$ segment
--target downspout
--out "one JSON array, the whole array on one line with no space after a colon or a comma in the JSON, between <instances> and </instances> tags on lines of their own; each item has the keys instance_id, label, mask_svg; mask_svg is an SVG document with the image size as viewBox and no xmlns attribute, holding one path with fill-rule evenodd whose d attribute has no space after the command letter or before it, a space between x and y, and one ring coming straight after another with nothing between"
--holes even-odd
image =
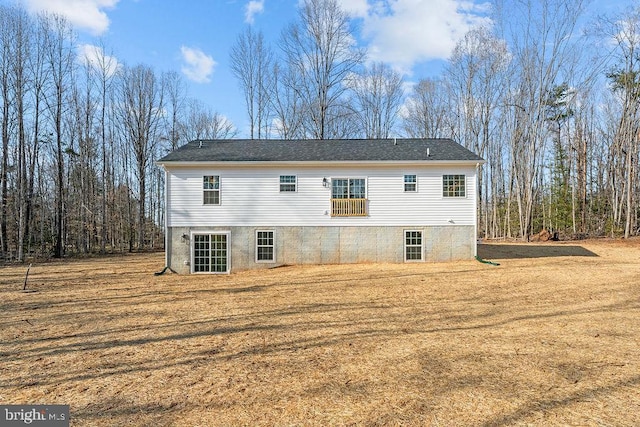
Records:
<instances>
[{"instance_id":1,"label":"downspout","mask_svg":"<svg viewBox=\"0 0 640 427\"><path fill-rule=\"evenodd\" d=\"M478 199L479 195L478 180L480 163L478 162L476 165L476 175L474 180L475 182L474 206L475 215L474 228L474 258L478 256L477 250L478 232L477 234L478 228L478 223L479 219L478 210Z\"/></svg>"},{"instance_id":2,"label":"downspout","mask_svg":"<svg viewBox=\"0 0 640 427\"><path fill-rule=\"evenodd\" d=\"M168 231L169 195L169 174L166 168L163 166L165 171L164 194L164 207L165 211L164 220L164 224L165 254L165 267L169 267L169 244Z\"/></svg>"},{"instance_id":3,"label":"downspout","mask_svg":"<svg viewBox=\"0 0 640 427\"><path fill-rule=\"evenodd\" d=\"M165 185L164 200L164 206L165 210L164 221L164 233L165 261L165 267L160 271L153 274L157 276L164 274L168 270L174 273L176 272L169 267L169 257L168 218L168 210L169 195L168 188L169 178L169 174L167 170L163 165L165 172L165 180L164 187Z\"/></svg>"}]
</instances>

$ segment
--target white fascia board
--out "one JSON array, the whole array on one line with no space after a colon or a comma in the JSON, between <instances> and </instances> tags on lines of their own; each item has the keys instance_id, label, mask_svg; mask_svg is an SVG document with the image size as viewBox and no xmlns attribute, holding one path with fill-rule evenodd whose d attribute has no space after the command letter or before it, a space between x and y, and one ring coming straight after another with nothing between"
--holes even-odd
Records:
<instances>
[{"instance_id":1,"label":"white fascia board","mask_svg":"<svg viewBox=\"0 0 640 427\"><path fill-rule=\"evenodd\" d=\"M258 166L277 167L282 166L315 167L338 166L396 166L417 165L421 166L434 165L476 166L486 163L486 160L410 160L406 161L178 161L156 162L156 164L168 169L176 167L183 168L221 167Z\"/></svg>"}]
</instances>

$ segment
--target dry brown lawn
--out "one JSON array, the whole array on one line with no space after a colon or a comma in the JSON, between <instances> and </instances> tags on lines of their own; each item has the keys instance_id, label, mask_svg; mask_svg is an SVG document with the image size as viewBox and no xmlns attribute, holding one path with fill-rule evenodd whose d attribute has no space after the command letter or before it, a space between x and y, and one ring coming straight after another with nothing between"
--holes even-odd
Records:
<instances>
[{"instance_id":1,"label":"dry brown lawn","mask_svg":"<svg viewBox=\"0 0 640 427\"><path fill-rule=\"evenodd\" d=\"M0 267L0 403L70 404L73 425L233 426L238 425L361 425L370 426L527 425L640 426L640 241L601 241L481 245L480 255L500 262L500 267L477 262L314 266L296 266L221 276L152 275L164 266L162 253L38 264L31 268L28 287L36 292L21 292L26 266Z\"/></svg>"}]
</instances>

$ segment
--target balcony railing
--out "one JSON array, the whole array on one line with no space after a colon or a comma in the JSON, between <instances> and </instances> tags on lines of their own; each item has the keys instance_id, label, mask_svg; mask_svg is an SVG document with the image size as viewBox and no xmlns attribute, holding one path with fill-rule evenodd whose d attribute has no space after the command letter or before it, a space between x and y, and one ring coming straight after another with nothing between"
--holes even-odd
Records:
<instances>
[{"instance_id":1,"label":"balcony railing","mask_svg":"<svg viewBox=\"0 0 640 427\"><path fill-rule=\"evenodd\" d=\"M331 199L331 216L336 217L363 216L367 216L367 199Z\"/></svg>"}]
</instances>

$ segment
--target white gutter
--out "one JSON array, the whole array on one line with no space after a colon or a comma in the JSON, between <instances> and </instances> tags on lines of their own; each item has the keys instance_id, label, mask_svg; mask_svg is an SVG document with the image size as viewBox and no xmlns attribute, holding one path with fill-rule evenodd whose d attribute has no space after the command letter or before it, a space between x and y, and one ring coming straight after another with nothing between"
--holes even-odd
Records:
<instances>
[{"instance_id":1,"label":"white gutter","mask_svg":"<svg viewBox=\"0 0 640 427\"><path fill-rule=\"evenodd\" d=\"M166 169L172 167L213 167L256 166L290 166L294 165L303 167L308 166L353 166L394 166L417 165L424 166L433 164L436 165L474 165L476 166L487 162L483 160L410 160L394 161L362 161L350 160L348 161L167 161L163 162L157 161L156 164L162 166Z\"/></svg>"}]
</instances>

